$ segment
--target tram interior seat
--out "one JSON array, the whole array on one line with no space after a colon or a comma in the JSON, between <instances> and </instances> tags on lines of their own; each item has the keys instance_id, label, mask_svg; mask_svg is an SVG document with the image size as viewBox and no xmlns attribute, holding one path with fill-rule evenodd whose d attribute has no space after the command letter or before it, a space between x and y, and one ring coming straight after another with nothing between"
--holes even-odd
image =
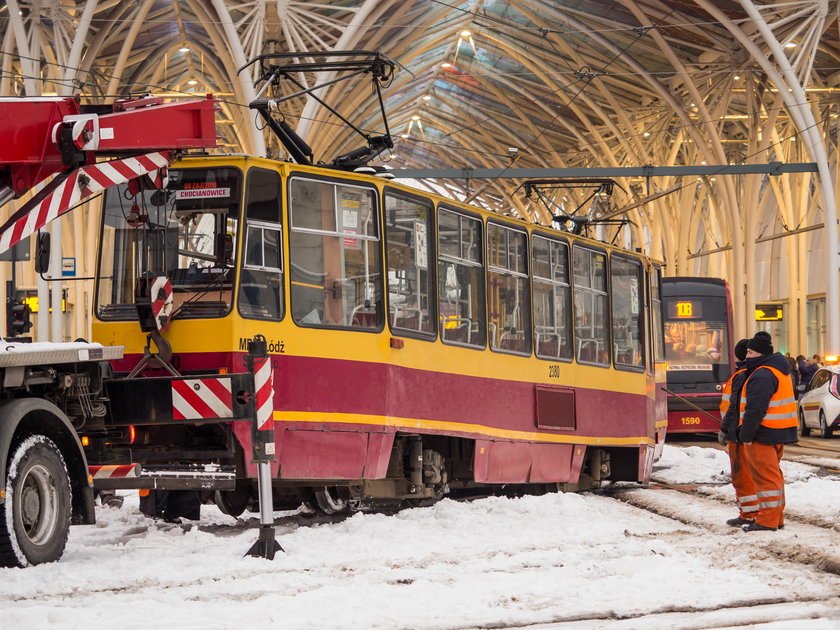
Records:
<instances>
[{"instance_id":1,"label":"tram interior seat","mask_svg":"<svg viewBox=\"0 0 840 630\"><path fill-rule=\"evenodd\" d=\"M498 348L504 350L514 352L525 352L531 350L525 347L526 337L524 331L518 329L514 327L507 327L502 329L499 339Z\"/></svg>"},{"instance_id":2,"label":"tram interior seat","mask_svg":"<svg viewBox=\"0 0 840 630\"><path fill-rule=\"evenodd\" d=\"M619 363L627 365L631 365L635 364L636 354L632 346L614 344L614 355L616 363Z\"/></svg>"},{"instance_id":3,"label":"tram interior seat","mask_svg":"<svg viewBox=\"0 0 840 630\"><path fill-rule=\"evenodd\" d=\"M420 308L412 307L395 307L393 310L392 322L394 327L412 330L422 330L423 324L423 312Z\"/></svg>"},{"instance_id":4,"label":"tram interior seat","mask_svg":"<svg viewBox=\"0 0 840 630\"><path fill-rule=\"evenodd\" d=\"M364 302L354 307L348 318L348 325L356 327L373 328L377 327L377 310L376 305L371 303L368 299Z\"/></svg>"},{"instance_id":5,"label":"tram interior seat","mask_svg":"<svg viewBox=\"0 0 840 630\"><path fill-rule=\"evenodd\" d=\"M552 357L567 356L568 344L566 337L559 332L554 331L550 332L546 332L536 331L536 344L537 354L541 356Z\"/></svg>"},{"instance_id":6,"label":"tram interior seat","mask_svg":"<svg viewBox=\"0 0 840 630\"><path fill-rule=\"evenodd\" d=\"M472 343L473 328L478 326L478 322L474 322L468 318L447 316L444 320L443 336L445 340L450 342L467 344ZM450 327L453 322L457 325L454 327Z\"/></svg>"},{"instance_id":7,"label":"tram interior seat","mask_svg":"<svg viewBox=\"0 0 840 630\"><path fill-rule=\"evenodd\" d=\"M595 338L576 338L577 350L576 355L578 361L587 363L604 363L603 359L604 353L602 349L603 341Z\"/></svg>"}]
</instances>

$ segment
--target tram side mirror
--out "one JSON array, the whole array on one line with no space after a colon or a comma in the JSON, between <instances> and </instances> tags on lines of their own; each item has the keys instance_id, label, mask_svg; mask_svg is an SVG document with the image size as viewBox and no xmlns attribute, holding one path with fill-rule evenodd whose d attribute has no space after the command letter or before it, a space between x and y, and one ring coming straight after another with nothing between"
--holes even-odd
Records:
<instances>
[{"instance_id":1,"label":"tram side mirror","mask_svg":"<svg viewBox=\"0 0 840 630\"><path fill-rule=\"evenodd\" d=\"M48 271L50 260L50 251L51 247L50 240L50 234L47 232L40 232L37 239L36 252L34 264L36 273L43 274Z\"/></svg>"}]
</instances>

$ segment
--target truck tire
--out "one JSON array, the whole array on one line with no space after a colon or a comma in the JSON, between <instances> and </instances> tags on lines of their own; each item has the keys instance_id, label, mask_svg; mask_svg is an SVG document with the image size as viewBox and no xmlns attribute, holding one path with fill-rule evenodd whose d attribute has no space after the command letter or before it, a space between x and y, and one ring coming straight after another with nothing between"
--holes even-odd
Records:
<instances>
[{"instance_id":1,"label":"truck tire","mask_svg":"<svg viewBox=\"0 0 840 630\"><path fill-rule=\"evenodd\" d=\"M69 476L62 454L53 441L42 435L35 435L27 438L13 450L7 472L6 499L0 507L0 565L8 567L22 567L56 561L62 556L68 537L71 512L71 489Z\"/></svg>"}]
</instances>

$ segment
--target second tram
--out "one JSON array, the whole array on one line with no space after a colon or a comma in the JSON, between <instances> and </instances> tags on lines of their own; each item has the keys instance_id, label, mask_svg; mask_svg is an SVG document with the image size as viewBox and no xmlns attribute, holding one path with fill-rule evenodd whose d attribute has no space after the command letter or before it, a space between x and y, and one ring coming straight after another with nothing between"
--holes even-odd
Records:
<instances>
[{"instance_id":1,"label":"second tram","mask_svg":"<svg viewBox=\"0 0 840 630\"><path fill-rule=\"evenodd\" d=\"M669 277L662 280L663 320L668 389L676 395L668 395L668 434L680 433L715 432L719 430L719 409L722 387L731 375L734 363L732 351L732 305L726 280L714 278L690 277Z\"/></svg>"}]
</instances>

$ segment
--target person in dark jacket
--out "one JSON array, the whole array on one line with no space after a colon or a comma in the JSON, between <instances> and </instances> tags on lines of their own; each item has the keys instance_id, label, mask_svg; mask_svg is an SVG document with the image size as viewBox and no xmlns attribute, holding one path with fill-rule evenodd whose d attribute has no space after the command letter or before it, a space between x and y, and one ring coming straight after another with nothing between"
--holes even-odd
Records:
<instances>
[{"instance_id":1,"label":"person in dark jacket","mask_svg":"<svg viewBox=\"0 0 840 630\"><path fill-rule=\"evenodd\" d=\"M797 361L800 379L800 384L808 385L811 379L818 369L818 366L811 361L807 359L802 355L798 355L796 360Z\"/></svg>"},{"instance_id":2,"label":"person in dark jacket","mask_svg":"<svg viewBox=\"0 0 840 630\"><path fill-rule=\"evenodd\" d=\"M739 516L726 521L729 526L738 527L753 523L758 507L758 500L755 487L746 459L745 447L737 441L738 413L727 414L730 408L738 409L738 395L747 377L745 362L749 339L742 339L733 347L736 360L736 370L723 387L720 410L722 420L718 438L720 444L727 447L731 468L731 479L739 509Z\"/></svg>"},{"instance_id":3,"label":"person in dark jacket","mask_svg":"<svg viewBox=\"0 0 840 630\"><path fill-rule=\"evenodd\" d=\"M738 441L745 446L746 460L757 491L758 507L754 523L743 525L744 531L773 531L783 526L784 496L784 479L779 463L783 454L784 444L795 443L797 439L797 425L796 404L789 375L790 367L784 356L773 352L770 334L760 330L748 343L745 364L747 377L739 393L738 412Z\"/></svg>"}]
</instances>

